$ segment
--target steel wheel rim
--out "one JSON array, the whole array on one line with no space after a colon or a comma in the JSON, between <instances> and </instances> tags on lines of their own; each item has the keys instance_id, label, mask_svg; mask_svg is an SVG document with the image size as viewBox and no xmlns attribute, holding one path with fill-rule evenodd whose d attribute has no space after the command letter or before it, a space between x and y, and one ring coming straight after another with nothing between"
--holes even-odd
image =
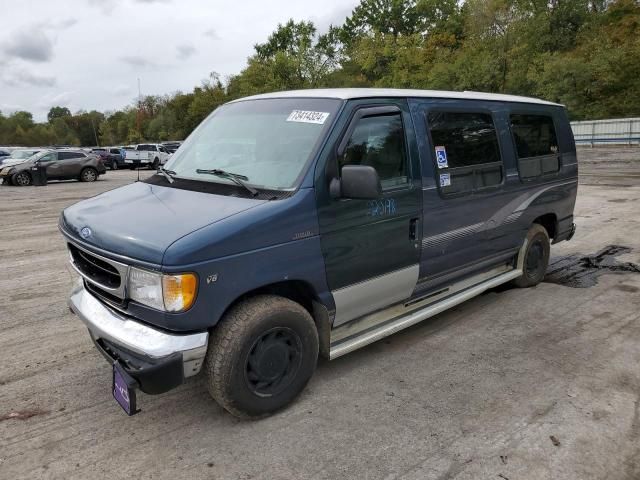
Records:
<instances>
[{"instance_id":1,"label":"steel wheel rim","mask_svg":"<svg viewBox=\"0 0 640 480\"><path fill-rule=\"evenodd\" d=\"M543 266L544 248L540 240L535 240L530 246L527 252L527 256L525 260L525 271L526 275L530 278L537 278Z\"/></svg>"},{"instance_id":2,"label":"steel wheel rim","mask_svg":"<svg viewBox=\"0 0 640 480\"><path fill-rule=\"evenodd\" d=\"M261 334L254 342L248 352L245 364L245 380L249 390L257 396L266 397L277 395L289 387L297 375L302 362L302 342L298 334L291 329L283 327L275 327Z\"/></svg>"}]
</instances>

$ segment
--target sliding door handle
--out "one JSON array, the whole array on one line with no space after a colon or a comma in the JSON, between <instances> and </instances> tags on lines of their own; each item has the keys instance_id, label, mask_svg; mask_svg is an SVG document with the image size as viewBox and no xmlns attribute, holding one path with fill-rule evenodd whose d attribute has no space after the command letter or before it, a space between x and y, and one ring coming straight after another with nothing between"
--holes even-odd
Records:
<instances>
[{"instance_id":1,"label":"sliding door handle","mask_svg":"<svg viewBox=\"0 0 640 480\"><path fill-rule=\"evenodd\" d=\"M409 233L409 239L413 241L417 239L418 226L419 218L413 218L410 220Z\"/></svg>"}]
</instances>

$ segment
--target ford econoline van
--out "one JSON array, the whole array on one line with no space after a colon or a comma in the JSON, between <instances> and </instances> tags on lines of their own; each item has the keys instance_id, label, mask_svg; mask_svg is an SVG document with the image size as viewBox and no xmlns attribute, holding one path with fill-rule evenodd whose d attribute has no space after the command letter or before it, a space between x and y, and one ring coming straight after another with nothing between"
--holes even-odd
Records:
<instances>
[{"instance_id":1,"label":"ford econoline van","mask_svg":"<svg viewBox=\"0 0 640 480\"><path fill-rule=\"evenodd\" d=\"M304 387L314 372L319 354L332 360L446 310L500 284L531 287L544 280L551 244L570 239L574 233L573 213L577 190L576 149L564 106L532 98L481 93L382 89L332 89L281 92L238 99L216 109L189 137L169 161L152 177L80 202L64 210L59 221L73 267L81 276L68 304L87 326L95 345L112 365L113 396L129 415L136 412L136 389L151 394L166 392L202 371L213 399L238 417L262 417L290 403Z\"/></svg>"}]
</instances>

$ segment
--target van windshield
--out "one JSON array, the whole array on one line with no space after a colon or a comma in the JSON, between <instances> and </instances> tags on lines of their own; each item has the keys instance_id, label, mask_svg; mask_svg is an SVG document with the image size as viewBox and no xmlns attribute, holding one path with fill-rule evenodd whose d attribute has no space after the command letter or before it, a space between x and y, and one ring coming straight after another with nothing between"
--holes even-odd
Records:
<instances>
[{"instance_id":1,"label":"van windshield","mask_svg":"<svg viewBox=\"0 0 640 480\"><path fill-rule=\"evenodd\" d=\"M175 172L175 177L209 182L234 183L227 177L196 172L204 170L220 170L246 177L245 183L258 188L280 190L291 189L296 185L312 153L333 121L341 101L332 99L276 98L273 99L248 100L227 104L219 108L196 129L167 163L165 169Z\"/></svg>"}]
</instances>

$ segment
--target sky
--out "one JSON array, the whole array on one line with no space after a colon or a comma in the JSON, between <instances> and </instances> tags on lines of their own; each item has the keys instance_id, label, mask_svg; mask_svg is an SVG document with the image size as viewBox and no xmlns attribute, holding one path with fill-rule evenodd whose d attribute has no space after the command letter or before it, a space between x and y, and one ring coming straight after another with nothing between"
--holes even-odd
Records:
<instances>
[{"instance_id":1,"label":"sky","mask_svg":"<svg viewBox=\"0 0 640 480\"><path fill-rule=\"evenodd\" d=\"M245 66L255 43L264 42L277 25L290 19L313 21L322 33L331 24L341 24L359 1L354 0L45 0L0 0L0 110L5 115L17 110L31 111L37 121L44 121L51 106L66 106L73 112L80 110L110 111L133 103L138 93L138 77L143 95L162 95L178 91L189 92L213 71L224 77L237 73Z\"/></svg>"}]
</instances>

